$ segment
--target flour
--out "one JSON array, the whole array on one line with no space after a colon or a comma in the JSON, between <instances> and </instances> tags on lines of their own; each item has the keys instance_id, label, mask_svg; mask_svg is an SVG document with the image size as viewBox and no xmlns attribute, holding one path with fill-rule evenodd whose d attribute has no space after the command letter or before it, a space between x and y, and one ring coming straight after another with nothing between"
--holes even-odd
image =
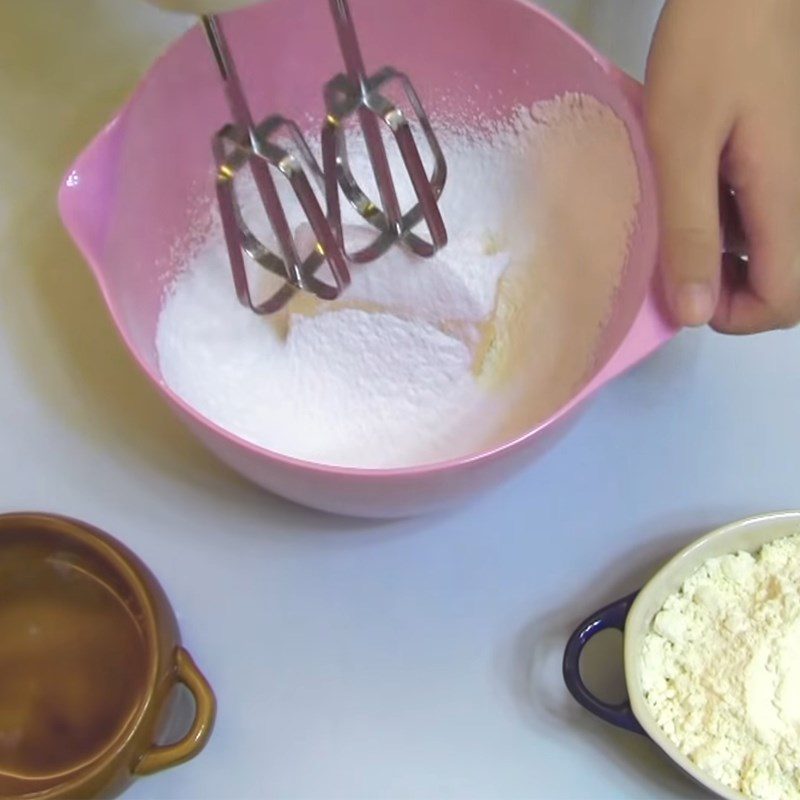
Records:
<instances>
[{"instance_id":1,"label":"flour","mask_svg":"<svg viewBox=\"0 0 800 800\"><path fill-rule=\"evenodd\" d=\"M794 800L800 797L800 534L767 544L755 554L743 552L708 560L687 579L679 591L667 598L644 641L642 657L642 686L648 703L663 731L700 769L744 795L761 800Z\"/></svg>"},{"instance_id":2,"label":"flour","mask_svg":"<svg viewBox=\"0 0 800 800\"><path fill-rule=\"evenodd\" d=\"M486 123L467 131L455 123L438 126L451 175L441 203L451 242L430 261L396 248L373 264L353 267L353 284L340 300L329 304L301 294L281 314L260 318L237 304L232 288L226 253L216 219L206 243L192 254L167 293L158 324L157 347L162 378L183 399L221 427L271 450L314 462L366 468L397 468L465 456L523 433L569 398L585 380L620 278L639 199L638 177L625 125L606 107L588 97L570 95L523 110L506 124ZM241 191L245 217L269 246L274 246L251 185ZM397 152L388 151L403 207L415 201ZM352 142L349 156L354 173L369 187L369 166L363 142ZM281 186L290 224L307 249L314 244L295 205ZM356 213L345 207L346 238L353 249L369 236ZM263 271L249 269L257 295L273 286Z\"/></svg>"}]
</instances>

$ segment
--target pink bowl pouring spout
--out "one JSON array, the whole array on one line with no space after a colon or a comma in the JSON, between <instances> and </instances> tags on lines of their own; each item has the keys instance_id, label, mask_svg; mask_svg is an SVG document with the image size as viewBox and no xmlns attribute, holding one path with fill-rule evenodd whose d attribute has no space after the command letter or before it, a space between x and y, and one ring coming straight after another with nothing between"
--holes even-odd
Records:
<instances>
[{"instance_id":1,"label":"pink bowl pouring spout","mask_svg":"<svg viewBox=\"0 0 800 800\"><path fill-rule=\"evenodd\" d=\"M651 165L641 129L640 86L552 16L521 0L409 0L401 3L352 0L369 67L376 69L386 63L406 67L433 117L474 107L500 119L515 108L568 91L588 93L611 107L628 127L639 169L642 197L625 276L600 349L599 369L575 397L548 420L518 438L472 456L416 468L372 470L331 467L292 459L248 443L211 423L173 394L160 375L155 344L156 325L165 287L170 283L169 253L178 235L185 231L198 196L212 196L210 137L227 119L225 103L202 32L195 27L172 46L143 79L130 101L78 158L63 181L58 198L62 219L93 271L117 328L138 363L193 432L223 461L258 484L299 503L337 513L374 517L405 516L447 507L492 486L541 453L565 430L565 424L592 393L666 342L676 332L660 310L654 279L657 242L656 206ZM322 82L342 69L327 5L323 0L275 0L231 14L225 25L256 115L279 112L300 120L320 115Z\"/></svg>"}]
</instances>

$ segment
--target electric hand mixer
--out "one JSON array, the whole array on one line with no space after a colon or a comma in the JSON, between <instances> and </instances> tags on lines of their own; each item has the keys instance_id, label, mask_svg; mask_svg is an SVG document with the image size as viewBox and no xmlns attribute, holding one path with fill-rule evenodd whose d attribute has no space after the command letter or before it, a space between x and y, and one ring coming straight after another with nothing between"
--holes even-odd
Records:
<instances>
[{"instance_id":1,"label":"electric hand mixer","mask_svg":"<svg viewBox=\"0 0 800 800\"><path fill-rule=\"evenodd\" d=\"M444 155L422 104L408 76L388 66L371 75L367 73L347 0L328 0L346 70L327 83L324 90L326 117L321 133L322 164L321 168L297 124L277 114L255 123L219 19L210 10L246 4L240 0L153 0L158 6L199 12L223 82L232 121L215 135L212 146L217 168L217 197L236 293L241 303L260 315L277 312L299 291L307 291L324 300L336 299L350 283L349 264L372 262L394 246L404 246L419 257L429 258L447 243L447 233L438 204L448 174ZM235 180L248 165L279 250L275 253L256 236L246 222L236 196ZM368 196L351 171L347 156L346 123L354 116L361 128L378 193L377 202ZM273 175L288 181L317 242L309 254L303 256L291 228ZM402 211L387 154L382 130L394 137L417 201L412 208ZM350 252L345 241L340 200L340 191L373 232L367 245ZM254 302L247 274L246 258L282 279L282 285L265 300ZM386 95L394 84L403 91L434 160L430 176L426 170L407 114ZM325 281L317 275L326 263L331 279ZM422 222L427 227L428 239L414 232ZM324 212L313 183L324 198Z\"/></svg>"}]
</instances>

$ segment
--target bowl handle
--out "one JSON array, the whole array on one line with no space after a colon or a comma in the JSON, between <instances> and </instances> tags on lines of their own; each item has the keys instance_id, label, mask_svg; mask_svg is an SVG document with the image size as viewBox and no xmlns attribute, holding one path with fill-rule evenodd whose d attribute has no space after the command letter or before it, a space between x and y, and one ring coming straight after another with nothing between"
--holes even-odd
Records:
<instances>
[{"instance_id":1,"label":"bowl handle","mask_svg":"<svg viewBox=\"0 0 800 800\"><path fill-rule=\"evenodd\" d=\"M174 683L182 683L193 695L195 702L195 717L189 730L183 738L172 744L160 746L154 745L143 755L133 769L134 774L141 775L151 774L187 761L196 755L204 748L212 731L216 712L216 702L212 689L185 648L179 647L175 649L174 674Z\"/></svg>"},{"instance_id":2,"label":"bowl handle","mask_svg":"<svg viewBox=\"0 0 800 800\"><path fill-rule=\"evenodd\" d=\"M649 292L629 334L603 373L603 382L626 371L673 337L680 331L680 327L673 322L665 306L657 269ZM720 219L720 230L723 243L723 255L730 255L741 260L746 254L745 235L737 205L734 191L720 179L719 191ZM641 83L609 60L603 60L608 75L617 85L640 120L644 119L644 88Z\"/></svg>"},{"instance_id":3,"label":"bowl handle","mask_svg":"<svg viewBox=\"0 0 800 800\"><path fill-rule=\"evenodd\" d=\"M720 178L719 190L720 224L723 243L723 253L729 255L740 258L747 255L745 241L746 237L736 200L735 191ZM606 68L610 76L618 86L640 119L644 118L644 88L642 84L612 62L606 61Z\"/></svg>"},{"instance_id":4,"label":"bowl handle","mask_svg":"<svg viewBox=\"0 0 800 800\"><path fill-rule=\"evenodd\" d=\"M603 720L623 729L640 734L645 733L632 712L629 700L616 704L606 703L595 696L585 685L580 673L580 658L584 647L593 636L603 630L611 628L623 631L628 613L638 593L633 593L597 611L581 623L570 638L566 646L563 661L563 677L569 691L578 702L588 710Z\"/></svg>"},{"instance_id":5,"label":"bowl handle","mask_svg":"<svg viewBox=\"0 0 800 800\"><path fill-rule=\"evenodd\" d=\"M664 301L658 269L656 269L644 300L630 330L617 351L598 377L598 385L618 376L637 364L675 336L681 329L671 319ZM611 61L604 61L605 67L610 77L618 86L638 119L643 119L644 111L644 86Z\"/></svg>"}]
</instances>

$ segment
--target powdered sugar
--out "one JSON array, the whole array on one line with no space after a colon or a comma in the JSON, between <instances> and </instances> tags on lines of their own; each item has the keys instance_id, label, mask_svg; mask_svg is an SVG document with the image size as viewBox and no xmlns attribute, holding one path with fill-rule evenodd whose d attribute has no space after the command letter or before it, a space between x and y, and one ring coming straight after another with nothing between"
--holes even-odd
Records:
<instances>
[{"instance_id":1,"label":"powdered sugar","mask_svg":"<svg viewBox=\"0 0 800 800\"><path fill-rule=\"evenodd\" d=\"M210 419L246 439L279 452L317 462L360 467L401 467L465 455L517 434L556 408L583 381L622 270L639 194L636 169L624 125L607 108L589 98L569 96L520 113L517 119L492 131L442 134L451 176L441 204L452 243L433 259L424 262L396 249L378 262L354 269L353 286L341 300L329 305L301 295L281 315L261 319L237 304L218 227L180 275L166 299L159 322L157 344L162 375L169 386ZM351 146L353 170L363 176L368 166L363 147ZM348 237L354 246L364 230L350 213ZM410 187L400 182L399 193L405 208L413 203ZM287 202L291 223L303 234L300 214ZM252 210L255 198L245 191L244 202ZM402 173L395 153L390 155L397 175ZM583 215L577 227L570 203Z\"/></svg>"},{"instance_id":2,"label":"powdered sugar","mask_svg":"<svg viewBox=\"0 0 800 800\"><path fill-rule=\"evenodd\" d=\"M271 449L309 460L370 467L384 465L388 452L395 463L412 462L421 451L433 452L448 445L453 432L483 398L470 370L471 352L462 342L427 324L351 309L294 320L284 342L262 318L242 313L229 287L229 277L223 270L189 270L164 312L158 344L163 369L173 384L193 389L211 420L252 442L268 443ZM216 314L196 314L196 308L215 308ZM197 380L212 375L201 388Z\"/></svg>"},{"instance_id":3,"label":"powdered sugar","mask_svg":"<svg viewBox=\"0 0 800 800\"><path fill-rule=\"evenodd\" d=\"M316 311L332 310L354 304L376 304L393 313L425 320L437 324L444 320L469 322L479 324L491 316L496 305L498 283L511 262L511 255L508 251L490 252L489 238L466 231L430 259L413 259L403 249L393 248L376 261L367 265L353 264L351 268L353 283L343 297L331 303L318 301L308 294L298 295L289 308L289 313L307 313L312 304ZM365 239L363 227L348 226L345 232L347 240L355 243Z\"/></svg>"}]
</instances>

